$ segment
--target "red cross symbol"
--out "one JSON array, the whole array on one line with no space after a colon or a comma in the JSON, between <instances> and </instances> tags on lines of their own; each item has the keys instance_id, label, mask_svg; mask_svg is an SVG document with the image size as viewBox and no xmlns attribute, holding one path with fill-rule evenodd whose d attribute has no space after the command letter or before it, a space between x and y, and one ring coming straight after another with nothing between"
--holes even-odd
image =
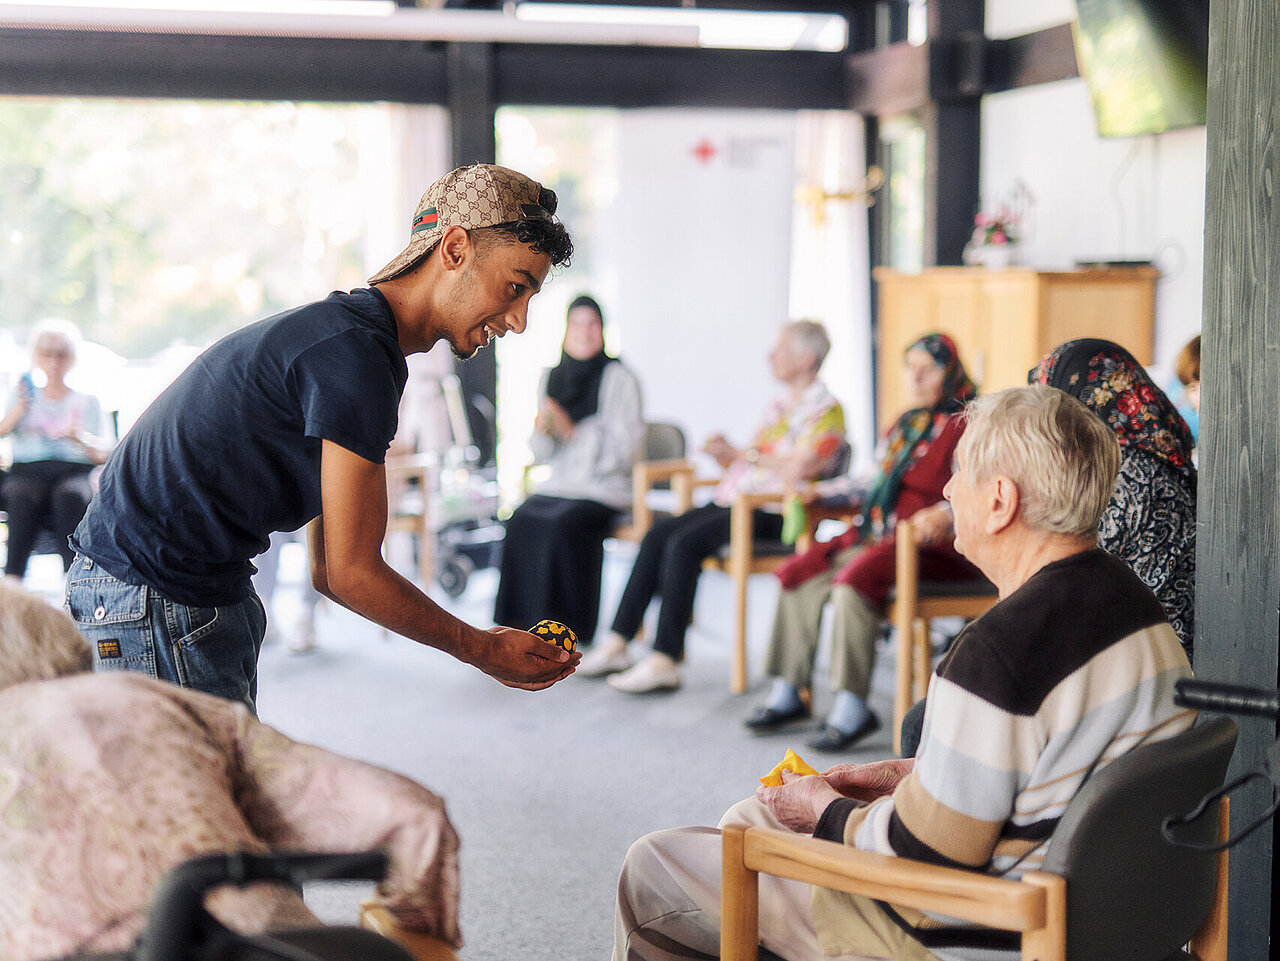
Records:
<instances>
[{"instance_id":1,"label":"red cross symbol","mask_svg":"<svg viewBox=\"0 0 1280 961\"><path fill-rule=\"evenodd\" d=\"M692 149L692 152L699 161L704 164L709 163L712 158L719 152L713 143L704 138Z\"/></svg>"}]
</instances>

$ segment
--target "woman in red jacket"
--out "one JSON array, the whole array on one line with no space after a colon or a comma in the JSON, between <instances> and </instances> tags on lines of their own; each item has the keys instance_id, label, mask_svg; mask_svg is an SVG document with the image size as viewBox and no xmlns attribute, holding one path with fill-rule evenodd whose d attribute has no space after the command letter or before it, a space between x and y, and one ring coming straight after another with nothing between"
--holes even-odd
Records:
<instances>
[{"instance_id":1,"label":"woman in red jacket","mask_svg":"<svg viewBox=\"0 0 1280 961\"><path fill-rule=\"evenodd\" d=\"M953 453L963 430L963 418L956 416L977 393L949 336L934 333L916 340L905 352L906 377L911 405L885 437L878 473L862 494L851 495L860 505L861 519L844 533L793 558L777 572L782 586L765 667L774 680L767 700L746 721L747 728L761 733L811 716L808 700L824 605L829 599L833 606L833 652L829 679L836 698L810 749L840 751L879 729L880 721L866 704L880 623L895 574L894 523L910 517L923 545L920 558L921 577L933 580L978 578L980 573L953 549L950 508L941 492L951 474Z\"/></svg>"}]
</instances>

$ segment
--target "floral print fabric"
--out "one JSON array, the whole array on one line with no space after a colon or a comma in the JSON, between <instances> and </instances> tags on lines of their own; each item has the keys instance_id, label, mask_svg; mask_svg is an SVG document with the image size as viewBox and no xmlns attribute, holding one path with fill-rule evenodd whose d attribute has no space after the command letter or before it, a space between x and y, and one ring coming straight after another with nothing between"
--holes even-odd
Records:
<instances>
[{"instance_id":1,"label":"floral print fabric","mask_svg":"<svg viewBox=\"0 0 1280 961\"><path fill-rule=\"evenodd\" d=\"M235 850L335 852L384 848L393 865L378 894L399 922L458 945L458 840L438 796L401 775L296 742L252 718L244 706L123 671L117 674L88 674L16 685L0 692L0 961L35 961L83 951L116 951L131 946L144 924L146 907L157 880L173 866L196 855ZM320 924L295 893L275 885L239 890L223 888L207 898L207 907L227 925L245 932Z\"/></svg>"},{"instance_id":2,"label":"floral print fabric","mask_svg":"<svg viewBox=\"0 0 1280 961\"><path fill-rule=\"evenodd\" d=\"M1050 353L1028 374L1028 381L1055 387L1077 398L1113 428L1121 445L1122 461L1116 488L1100 523L1099 546L1125 561L1158 597L1190 660L1193 652L1194 622L1196 475L1192 460L1193 441L1189 430L1172 403L1128 351L1114 343L1096 338L1066 342Z\"/></svg>"}]
</instances>

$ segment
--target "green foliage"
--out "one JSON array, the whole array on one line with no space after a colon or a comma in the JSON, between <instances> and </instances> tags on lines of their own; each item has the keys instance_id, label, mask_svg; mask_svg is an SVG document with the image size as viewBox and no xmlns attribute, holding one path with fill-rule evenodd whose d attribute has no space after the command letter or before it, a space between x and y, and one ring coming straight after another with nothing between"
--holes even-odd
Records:
<instances>
[{"instance_id":1,"label":"green foliage","mask_svg":"<svg viewBox=\"0 0 1280 961\"><path fill-rule=\"evenodd\" d=\"M176 342L203 344L278 309L361 283L364 216L358 189L360 111L374 108L308 104L0 98L0 285L5 310L0 322L21 341L34 320L54 314L75 321L88 336L127 356L144 357Z\"/></svg>"}]
</instances>

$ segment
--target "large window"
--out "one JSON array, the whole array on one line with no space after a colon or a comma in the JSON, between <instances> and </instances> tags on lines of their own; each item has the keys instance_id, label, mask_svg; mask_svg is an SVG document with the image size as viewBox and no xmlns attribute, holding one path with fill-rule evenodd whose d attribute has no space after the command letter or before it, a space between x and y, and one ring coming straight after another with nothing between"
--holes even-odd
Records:
<instances>
[{"instance_id":1,"label":"large window","mask_svg":"<svg viewBox=\"0 0 1280 961\"><path fill-rule=\"evenodd\" d=\"M28 367L27 334L38 318L56 316L75 322L91 343L88 357L72 373L127 425L200 348L219 336L280 309L363 282L367 207L360 161L372 149L387 153L383 107L312 104L0 98L0 284L6 307L0 322L0 374L7 378Z\"/></svg>"}]
</instances>

